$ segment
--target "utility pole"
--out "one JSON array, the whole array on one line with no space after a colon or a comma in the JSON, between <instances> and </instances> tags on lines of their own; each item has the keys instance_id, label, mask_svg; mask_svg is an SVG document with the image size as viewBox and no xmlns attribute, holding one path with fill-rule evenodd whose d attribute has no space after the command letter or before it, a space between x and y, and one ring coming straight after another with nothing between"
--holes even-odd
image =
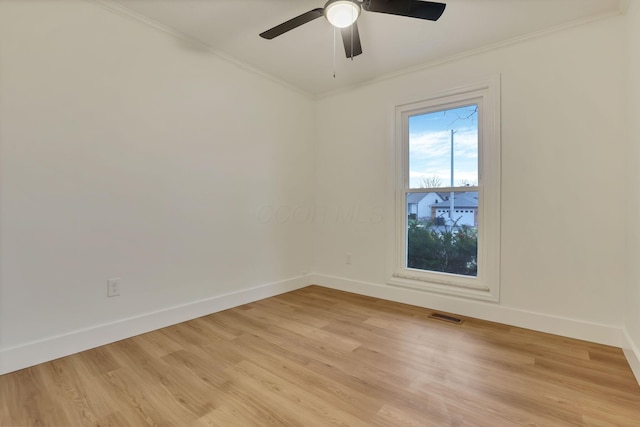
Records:
<instances>
[{"instance_id":1,"label":"utility pole","mask_svg":"<svg viewBox=\"0 0 640 427\"><path fill-rule=\"evenodd\" d=\"M450 187L454 187L454 134L457 132L452 129L451 132L451 172ZM454 192L451 190L449 200L450 202L449 217L453 224L454 204Z\"/></svg>"}]
</instances>

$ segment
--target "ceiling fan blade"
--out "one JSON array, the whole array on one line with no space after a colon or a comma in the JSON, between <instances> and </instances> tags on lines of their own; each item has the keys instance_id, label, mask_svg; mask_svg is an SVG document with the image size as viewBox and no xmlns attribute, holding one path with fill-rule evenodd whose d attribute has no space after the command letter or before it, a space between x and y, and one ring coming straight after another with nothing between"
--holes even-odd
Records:
<instances>
[{"instance_id":1,"label":"ceiling fan blade","mask_svg":"<svg viewBox=\"0 0 640 427\"><path fill-rule=\"evenodd\" d=\"M356 56L362 54L362 50L358 28L355 21L350 27L342 28L341 31L344 46L346 55L347 58L351 58Z\"/></svg>"},{"instance_id":2,"label":"ceiling fan blade","mask_svg":"<svg viewBox=\"0 0 640 427\"><path fill-rule=\"evenodd\" d=\"M302 14L289 20L266 31L260 34L260 36L266 39L272 39L285 33L302 25L320 17L323 16L324 10L323 8L317 8Z\"/></svg>"},{"instance_id":3,"label":"ceiling fan blade","mask_svg":"<svg viewBox=\"0 0 640 427\"><path fill-rule=\"evenodd\" d=\"M412 0L365 0L362 6L365 11L384 13L409 17L430 20L434 21L438 20L445 10L446 4L428 1Z\"/></svg>"}]
</instances>

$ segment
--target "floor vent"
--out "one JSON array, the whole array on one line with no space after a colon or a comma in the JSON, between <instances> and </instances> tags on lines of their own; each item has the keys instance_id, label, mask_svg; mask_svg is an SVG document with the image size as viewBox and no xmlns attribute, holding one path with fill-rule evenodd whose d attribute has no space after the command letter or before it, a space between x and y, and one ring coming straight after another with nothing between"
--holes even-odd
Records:
<instances>
[{"instance_id":1,"label":"floor vent","mask_svg":"<svg viewBox=\"0 0 640 427\"><path fill-rule=\"evenodd\" d=\"M462 319L447 315L446 315L439 313L432 313L429 317L433 319L444 321L451 323L457 324L461 324L463 321Z\"/></svg>"}]
</instances>

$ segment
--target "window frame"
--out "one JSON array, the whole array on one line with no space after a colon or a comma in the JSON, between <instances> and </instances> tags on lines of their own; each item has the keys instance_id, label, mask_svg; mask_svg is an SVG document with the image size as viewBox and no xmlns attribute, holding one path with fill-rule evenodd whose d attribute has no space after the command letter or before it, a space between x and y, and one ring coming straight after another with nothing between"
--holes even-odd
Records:
<instances>
[{"instance_id":1,"label":"window frame","mask_svg":"<svg viewBox=\"0 0 640 427\"><path fill-rule=\"evenodd\" d=\"M481 81L431 95L419 101L395 106L395 183L394 187L395 203L393 265L388 284L444 294L498 302L500 297L500 248L501 172L500 75ZM478 269L476 277L407 268L407 226L408 222L407 195L411 193L424 193L430 190L423 188L410 188L409 175L409 137L408 120L410 116L440 111L470 104L478 104L478 186L462 187L437 187L438 192L461 192L463 188L468 192L478 191Z\"/></svg>"}]
</instances>

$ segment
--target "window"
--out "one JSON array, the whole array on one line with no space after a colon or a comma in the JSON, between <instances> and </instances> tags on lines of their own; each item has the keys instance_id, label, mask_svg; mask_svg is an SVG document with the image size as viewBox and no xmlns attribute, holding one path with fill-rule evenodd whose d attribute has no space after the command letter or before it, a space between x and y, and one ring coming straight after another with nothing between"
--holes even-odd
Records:
<instances>
[{"instance_id":1,"label":"window","mask_svg":"<svg viewBox=\"0 0 640 427\"><path fill-rule=\"evenodd\" d=\"M391 284L494 301L499 300L500 210L500 108L499 76L486 81L435 95L425 100L396 107L396 205L394 263Z\"/></svg>"}]
</instances>

